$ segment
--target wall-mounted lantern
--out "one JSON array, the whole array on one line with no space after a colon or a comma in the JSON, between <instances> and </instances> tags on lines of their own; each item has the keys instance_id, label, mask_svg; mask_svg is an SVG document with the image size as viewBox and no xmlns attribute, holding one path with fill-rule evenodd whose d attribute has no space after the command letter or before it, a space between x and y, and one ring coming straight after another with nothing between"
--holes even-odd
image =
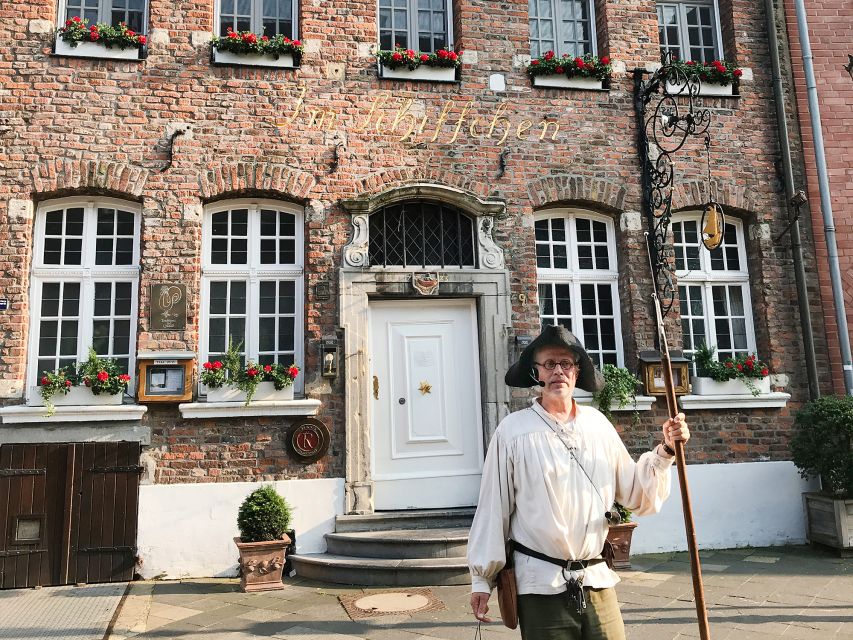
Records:
<instances>
[{"instance_id":1,"label":"wall-mounted lantern","mask_svg":"<svg viewBox=\"0 0 853 640\"><path fill-rule=\"evenodd\" d=\"M643 370L643 379L647 394L654 396L667 394L661 363L661 355L659 351L652 350L640 352L639 357ZM681 395L689 393L689 370L690 360L679 351L671 351L670 355L675 393Z\"/></svg>"}]
</instances>

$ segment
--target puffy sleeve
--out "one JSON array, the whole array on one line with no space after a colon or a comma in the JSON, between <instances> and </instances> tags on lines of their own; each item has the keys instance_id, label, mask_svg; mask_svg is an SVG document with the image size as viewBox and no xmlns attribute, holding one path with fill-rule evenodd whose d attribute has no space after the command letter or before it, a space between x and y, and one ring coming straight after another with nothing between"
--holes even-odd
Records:
<instances>
[{"instance_id":1,"label":"puffy sleeve","mask_svg":"<svg viewBox=\"0 0 853 640\"><path fill-rule=\"evenodd\" d=\"M509 534L510 518L515 508L513 478L513 469L510 450L499 428L493 437L487 453L482 477L478 504L468 539L468 561L472 579L472 592L490 592L494 586L497 574L504 567L506 560L505 544Z\"/></svg>"},{"instance_id":2,"label":"puffy sleeve","mask_svg":"<svg viewBox=\"0 0 853 640\"><path fill-rule=\"evenodd\" d=\"M625 446L614 430L615 439L614 446L616 461L616 501L638 515L646 515L659 512L664 501L668 498L671 488L671 468L673 459L658 455L657 449L642 454L638 461L634 462Z\"/></svg>"}]
</instances>

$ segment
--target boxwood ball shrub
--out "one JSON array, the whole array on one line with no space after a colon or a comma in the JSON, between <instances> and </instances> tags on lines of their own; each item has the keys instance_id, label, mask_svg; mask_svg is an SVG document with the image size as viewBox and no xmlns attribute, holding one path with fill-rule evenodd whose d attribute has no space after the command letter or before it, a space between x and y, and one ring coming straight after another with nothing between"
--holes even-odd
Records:
<instances>
[{"instance_id":1,"label":"boxwood ball shrub","mask_svg":"<svg viewBox=\"0 0 853 640\"><path fill-rule=\"evenodd\" d=\"M289 528L291 519L291 508L281 495L279 495L271 485L265 485L255 490L245 498L239 509L238 516L238 526L242 542L257 542L279 540Z\"/></svg>"}]
</instances>

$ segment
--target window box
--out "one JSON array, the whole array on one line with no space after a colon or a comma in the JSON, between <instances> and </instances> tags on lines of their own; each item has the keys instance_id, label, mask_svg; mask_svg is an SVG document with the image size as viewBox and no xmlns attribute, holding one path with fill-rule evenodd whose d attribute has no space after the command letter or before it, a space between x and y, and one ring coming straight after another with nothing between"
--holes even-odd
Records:
<instances>
[{"instance_id":1,"label":"window box","mask_svg":"<svg viewBox=\"0 0 853 640\"><path fill-rule=\"evenodd\" d=\"M724 85L708 82L701 82L698 96L711 96L732 97L740 95L735 90L735 84ZM676 84L667 83L666 88L667 92L672 95L678 95L680 89L683 95L687 96L687 89ZM690 86L692 91L692 82Z\"/></svg>"},{"instance_id":2,"label":"window box","mask_svg":"<svg viewBox=\"0 0 853 640\"><path fill-rule=\"evenodd\" d=\"M458 81L457 68L453 67L438 67L422 65L413 70L403 67L391 69L379 62L379 77L386 79L391 79L445 83L453 83Z\"/></svg>"},{"instance_id":3,"label":"window box","mask_svg":"<svg viewBox=\"0 0 853 640\"><path fill-rule=\"evenodd\" d=\"M140 60L146 57L147 50L145 46L120 49L116 47L108 48L102 44L95 42L79 42L75 48L60 38L57 38L54 47L54 55L72 57L127 60Z\"/></svg>"},{"instance_id":4,"label":"window box","mask_svg":"<svg viewBox=\"0 0 853 640\"><path fill-rule=\"evenodd\" d=\"M754 396L752 390L742 379L734 379L722 382L706 377L691 377L692 394L702 396L739 395ZM759 395L766 395L770 393L770 381L769 377L752 379L754 387L758 390Z\"/></svg>"},{"instance_id":5,"label":"window box","mask_svg":"<svg viewBox=\"0 0 853 640\"><path fill-rule=\"evenodd\" d=\"M89 387L81 386L75 386L70 388L69 392L66 394L59 393L52 396L51 401L55 406L97 406L118 405L122 404L124 394L120 393L110 395L104 394L94 394ZM44 406L44 402L38 387L32 387L28 404L30 406Z\"/></svg>"},{"instance_id":6,"label":"window box","mask_svg":"<svg viewBox=\"0 0 853 640\"><path fill-rule=\"evenodd\" d=\"M552 74L554 75L541 75L533 77L533 85L537 87L550 88L559 88L585 90L595 90L599 91L604 90L603 81L597 78L579 77L568 77L564 75Z\"/></svg>"},{"instance_id":7,"label":"window box","mask_svg":"<svg viewBox=\"0 0 853 640\"><path fill-rule=\"evenodd\" d=\"M273 382L261 382L258 385L251 403L260 402L285 401L294 399L294 385L288 385L280 390L276 390ZM206 398L208 402L238 402L245 403L246 399L246 393L234 386L230 385L223 385L222 387L216 388L208 388Z\"/></svg>"},{"instance_id":8,"label":"window box","mask_svg":"<svg viewBox=\"0 0 853 640\"><path fill-rule=\"evenodd\" d=\"M243 402L201 402L180 404L179 409L184 419L205 419L222 417L229 418L260 416L313 416L318 414L321 404L319 400L306 398L282 401L253 401L249 406L245 406Z\"/></svg>"},{"instance_id":9,"label":"window box","mask_svg":"<svg viewBox=\"0 0 853 640\"><path fill-rule=\"evenodd\" d=\"M217 47L212 47L212 59L214 64L219 65L255 66L288 69L296 68L299 65L296 65L292 54L280 54L277 59L273 55L267 54L256 54L252 53L240 54L227 51L220 51Z\"/></svg>"}]
</instances>

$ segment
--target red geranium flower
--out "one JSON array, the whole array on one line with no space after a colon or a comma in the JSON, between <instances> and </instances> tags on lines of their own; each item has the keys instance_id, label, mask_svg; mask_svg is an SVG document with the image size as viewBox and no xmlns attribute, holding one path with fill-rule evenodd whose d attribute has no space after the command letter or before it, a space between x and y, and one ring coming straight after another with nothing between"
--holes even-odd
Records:
<instances>
[{"instance_id":1,"label":"red geranium flower","mask_svg":"<svg viewBox=\"0 0 853 640\"><path fill-rule=\"evenodd\" d=\"M223 366L222 362L217 360L213 364L213 368L217 370L221 369Z\"/></svg>"},{"instance_id":2,"label":"red geranium flower","mask_svg":"<svg viewBox=\"0 0 853 640\"><path fill-rule=\"evenodd\" d=\"M109 375L106 371L100 370L97 375L97 379L101 382L104 382L108 380L109 376Z\"/></svg>"},{"instance_id":3,"label":"red geranium flower","mask_svg":"<svg viewBox=\"0 0 853 640\"><path fill-rule=\"evenodd\" d=\"M448 53L448 58L452 61L458 60L457 59L458 55L454 52L452 51Z\"/></svg>"},{"instance_id":4,"label":"red geranium flower","mask_svg":"<svg viewBox=\"0 0 853 640\"><path fill-rule=\"evenodd\" d=\"M41 383L42 385L46 385L50 382L49 381L48 377L44 376L41 379Z\"/></svg>"},{"instance_id":5,"label":"red geranium flower","mask_svg":"<svg viewBox=\"0 0 853 640\"><path fill-rule=\"evenodd\" d=\"M120 381L125 382L129 382L130 378L131 377L127 374L121 374L119 377Z\"/></svg>"},{"instance_id":6,"label":"red geranium flower","mask_svg":"<svg viewBox=\"0 0 853 640\"><path fill-rule=\"evenodd\" d=\"M767 377L765 376L769 375L769 371L767 368L763 368L761 371L761 375Z\"/></svg>"},{"instance_id":7,"label":"red geranium flower","mask_svg":"<svg viewBox=\"0 0 853 640\"><path fill-rule=\"evenodd\" d=\"M581 57L576 57L574 60L575 65L581 70L584 66L584 61Z\"/></svg>"},{"instance_id":8,"label":"red geranium flower","mask_svg":"<svg viewBox=\"0 0 853 640\"><path fill-rule=\"evenodd\" d=\"M259 370L255 368L251 368L247 369L247 375L251 377L255 377L259 372Z\"/></svg>"},{"instance_id":9,"label":"red geranium flower","mask_svg":"<svg viewBox=\"0 0 853 640\"><path fill-rule=\"evenodd\" d=\"M213 368L213 367L212 363L208 361L203 363L203 368L207 370L209 370Z\"/></svg>"},{"instance_id":10,"label":"red geranium flower","mask_svg":"<svg viewBox=\"0 0 853 640\"><path fill-rule=\"evenodd\" d=\"M555 54L551 49L544 54L544 59L549 61L554 58Z\"/></svg>"},{"instance_id":11,"label":"red geranium flower","mask_svg":"<svg viewBox=\"0 0 853 640\"><path fill-rule=\"evenodd\" d=\"M293 366L291 367L290 367L288 371L289 375L293 378L297 377L299 370L297 367Z\"/></svg>"},{"instance_id":12,"label":"red geranium flower","mask_svg":"<svg viewBox=\"0 0 853 640\"><path fill-rule=\"evenodd\" d=\"M264 368L264 372L269 373L272 369L271 365L265 365Z\"/></svg>"},{"instance_id":13,"label":"red geranium flower","mask_svg":"<svg viewBox=\"0 0 853 640\"><path fill-rule=\"evenodd\" d=\"M532 60L531 63L533 65L537 65L539 64L539 60Z\"/></svg>"},{"instance_id":14,"label":"red geranium flower","mask_svg":"<svg viewBox=\"0 0 853 640\"><path fill-rule=\"evenodd\" d=\"M429 55L425 54L421 54L420 59L423 62L425 62L429 60Z\"/></svg>"},{"instance_id":15,"label":"red geranium flower","mask_svg":"<svg viewBox=\"0 0 853 640\"><path fill-rule=\"evenodd\" d=\"M743 71L740 69L735 69L733 73L734 76L739 78L743 75Z\"/></svg>"},{"instance_id":16,"label":"red geranium flower","mask_svg":"<svg viewBox=\"0 0 853 640\"><path fill-rule=\"evenodd\" d=\"M734 365L731 361L727 361L725 364L726 367L729 368L733 368L734 366Z\"/></svg>"},{"instance_id":17,"label":"red geranium flower","mask_svg":"<svg viewBox=\"0 0 853 640\"><path fill-rule=\"evenodd\" d=\"M743 365L739 364L737 366L737 370L739 371L743 371Z\"/></svg>"},{"instance_id":18,"label":"red geranium flower","mask_svg":"<svg viewBox=\"0 0 853 640\"><path fill-rule=\"evenodd\" d=\"M560 66L557 66L555 69L555 73L560 74L564 73L564 67Z\"/></svg>"},{"instance_id":19,"label":"red geranium flower","mask_svg":"<svg viewBox=\"0 0 853 640\"><path fill-rule=\"evenodd\" d=\"M399 61L398 62L402 60L402 54L398 52L394 52L392 55L392 59L395 61Z\"/></svg>"},{"instance_id":20,"label":"red geranium flower","mask_svg":"<svg viewBox=\"0 0 853 640\"><path fill-rule=\"evenodd\" d=\"M75 22L81 22L81 18L79 16L75 16L71 19Z\"/></svg>"},{"instance_id":21,"label":"red geranium flower","mask_svg":"<svg viewBox=\"0 0 853 640\"><path fill-rule=\"evenodd\" d=\"M295 46L301 46L301 44L300 40L293 40L292 43Z\"/></svg>"},{"instance_id":22,"label":"red geranium flower","mask_svg":"<svg viewBox=\"0 0 853 640\"><path fill-rule=\"evenodd\" d=\"M144 36L139 36L138 39L139 44L146 44L147 40L148 39Z\"/></svg>"},{"instance_id":23,"label":"red geranium flower","mask_svg":"<svg viewBox=\"0 0 853 640\"><path fill-rule=\"evenodd\" d=\"M66 387L70 387L72 386L72 382L71 381L66 379L65 384Z\"/></svg>"},{"instance_id":24,"label":"red geranium flower","mask_svg":"<svg viewBox=\"0 0 853 640\"><path fill-rule=\"evenodd\" d=\"M606 65L610 63L610 60L608 56L604 56L600 58L600 62L604 65Z\"/></svg>"}]
</instances>

